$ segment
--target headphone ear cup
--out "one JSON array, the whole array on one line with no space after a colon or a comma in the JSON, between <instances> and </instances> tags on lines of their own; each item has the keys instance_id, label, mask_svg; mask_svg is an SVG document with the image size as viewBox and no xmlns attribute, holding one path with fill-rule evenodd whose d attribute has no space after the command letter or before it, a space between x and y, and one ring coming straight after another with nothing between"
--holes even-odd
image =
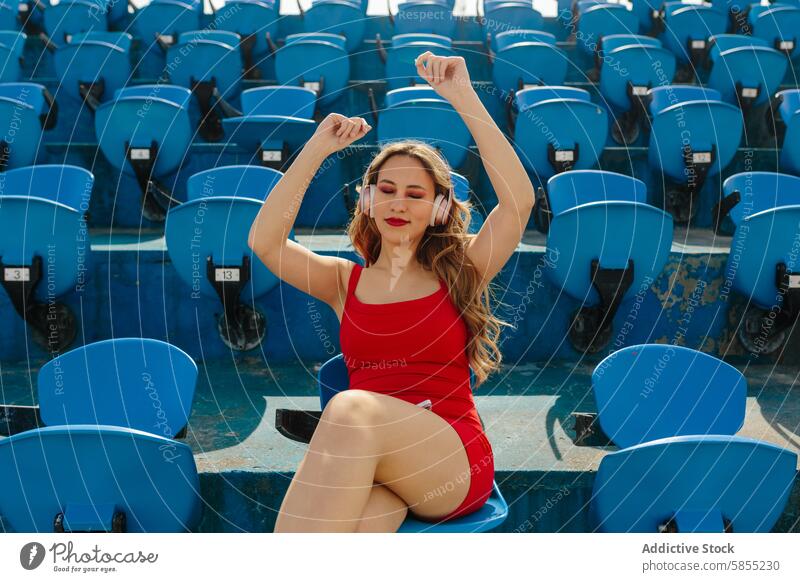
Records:
<instances>
[{"instance_id":1,"label":"headphone ear cup","mask_svg":"<svg viewBox=\"0 0 800 582\"><path fill-rule=\"evenodd\" d=\"M360 211L370 217L370 211L372 204L371 200L372 198L372 185L368 183L362 190L359 197L359 205Z\"/></svg>"},{"instance_id":2,"label":"headphone ear cup","mask_svg":"<svg viewBox=\"0 0 800 582\"><path fill-rule=\"evenodd\" d=\"M435 226L440 224L440 217L439 217L441 209L444 204L444 195L438 194L435 198L432 208L429 224L429 226Z\"/></svg>"}]
</instances>

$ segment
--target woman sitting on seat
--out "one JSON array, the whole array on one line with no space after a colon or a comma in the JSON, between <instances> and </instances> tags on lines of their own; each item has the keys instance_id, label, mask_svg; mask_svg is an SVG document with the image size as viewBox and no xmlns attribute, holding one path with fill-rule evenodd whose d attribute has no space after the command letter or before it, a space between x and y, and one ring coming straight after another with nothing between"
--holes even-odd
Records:
<instances>
[{"instance_id":1,"label":"woman sitting on seat","mask_svg":"<svg viewBox=\"0 0 800 582\"><path fill-rule=\"evenodd\" d=\"M347 259L316 254L287 238L309 183L327 157L364 136L371 128L363 118L329 114L265 201L251 229L248 244L275 276L331 306L341 322L340 343L349 374L349 388L330 399L282 504L274 531L396 532L409 511L417 518L436 522L472 513L484 505L493 488L494 455L477 413L471 391L470 367L479 386L502 361L497 342L503 322L491 313L489 284L518 246L534 205L534 189L517 155L485 109L471 85L463 57L440 57L426 51L416 59L418 73L458 112L473 136L499 201L476 236L467 234L471 205L455 200L449 165L433 147L411 140L387 144L372 160L364 176L357 210L347 230L355 250L365 259L365 268Z\"/></svg>"}]
</instances>

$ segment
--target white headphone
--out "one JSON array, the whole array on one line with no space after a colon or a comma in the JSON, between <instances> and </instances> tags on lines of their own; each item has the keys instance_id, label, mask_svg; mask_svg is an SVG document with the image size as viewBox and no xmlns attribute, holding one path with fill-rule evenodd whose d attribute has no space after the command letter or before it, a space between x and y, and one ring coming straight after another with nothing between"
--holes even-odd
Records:
<instances>
[{"instance_id":1,"label":"white headphone","mask_svg":"<svg viewBox=\"0 0 800 582\"><path fill-rule=\"evenodd\" d=\"M434 201L429 223L429 226L434 226L446 224L449 220L449 216L453 201L454 195L454 190L451 186L447 195L441 194L437 194ZM361 191L359 197L359 207L362 213L370 217L374 217L374 193L377 186L374 184L367 184Z\"/></svg>"}]
</instances>

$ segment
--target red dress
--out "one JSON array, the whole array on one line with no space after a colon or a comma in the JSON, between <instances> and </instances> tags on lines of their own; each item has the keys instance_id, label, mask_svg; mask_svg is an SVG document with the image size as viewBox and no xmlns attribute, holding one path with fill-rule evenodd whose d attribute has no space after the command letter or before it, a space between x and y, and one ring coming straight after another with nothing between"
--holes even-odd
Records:
<instances>
[{"instance_id":1,"label":"red dress","mask_svg":"<svg viewBox=\"0 0 800 582\"><path fill-rule=\"evenodd\" d=\"M377 304L362 303L354 294L363 268L356 263L351 272L340 330L340 345L349 374L349 388L368 390L392 396L416 405L431 400L431 410L452 425L463 442L470 464L470 484L467 496L460 506L442 519L450 519L474 512L484 504L492 492L494 477L493 451L481 425L471 392L469 363L466 352L468 333L466 324L450 298L444 282L440 280L440 289L430 295L414 300Z\"/></svg>"}]
</instances>

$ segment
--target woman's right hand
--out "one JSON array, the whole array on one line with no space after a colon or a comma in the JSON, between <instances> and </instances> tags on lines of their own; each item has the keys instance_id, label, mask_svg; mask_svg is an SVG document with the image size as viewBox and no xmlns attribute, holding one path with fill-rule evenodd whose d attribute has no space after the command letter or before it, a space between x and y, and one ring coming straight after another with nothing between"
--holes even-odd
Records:
<instances>
[{"instance_id":1,"label":"woman's right hand","mask_svg":"<svg viewBox=\"0 0 800 582\"><path fill-rule=\"evenodd\" d=\"M326 155L330 155L348 146L366 135L372 128L362 117L346 117L337 113L330 113L321 122L309 142L323 151Z\"/></svg>"}]
</instances>

